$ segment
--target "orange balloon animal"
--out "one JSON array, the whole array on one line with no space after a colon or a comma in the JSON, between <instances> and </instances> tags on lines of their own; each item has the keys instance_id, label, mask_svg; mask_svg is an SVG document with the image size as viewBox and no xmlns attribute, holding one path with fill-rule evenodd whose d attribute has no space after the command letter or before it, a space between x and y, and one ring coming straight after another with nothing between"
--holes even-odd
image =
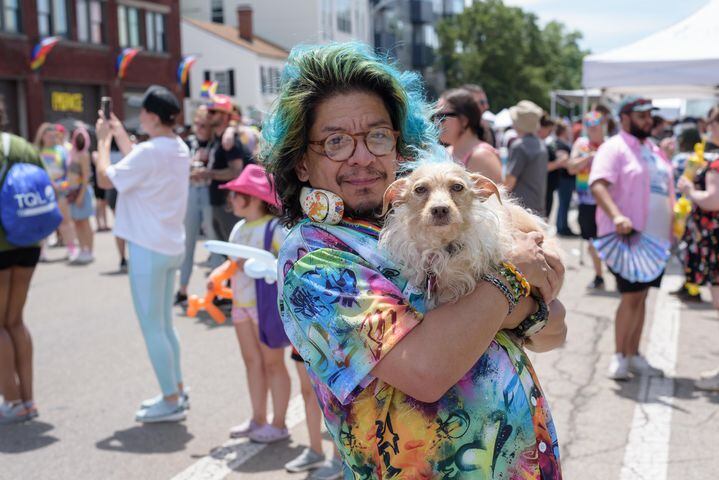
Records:
<instances>
[{"instance_id":1,"label":"orange balloon animal","mask_svg":"<svg viewBox=\"0 0 719 480\"><path fill-rule=\"evenodd\" d=\"M191 295L188 301L187 315L194 318L200 310L205 310L215 322L221 324L225 322L226 318L222 311L213 303L214 298L218 297L223 298L232 298L232 290L223 284L237 271L238 267L237 262L231 261L222 266L218 272L209 276L214 288L208 290L203 298L196 295Z\"/></svg>"}]
</instances>

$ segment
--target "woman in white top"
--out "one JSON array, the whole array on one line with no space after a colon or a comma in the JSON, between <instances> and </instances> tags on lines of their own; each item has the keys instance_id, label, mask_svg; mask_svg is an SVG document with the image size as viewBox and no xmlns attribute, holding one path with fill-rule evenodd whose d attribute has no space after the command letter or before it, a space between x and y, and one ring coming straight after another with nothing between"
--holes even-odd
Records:
<instances>
[{"instance_id":1,"label":"woman in white top","mask_svg":"<svg viewBox=\"0 0 719 480\"><path fill-rule=\"evenodd\" d=\"M109 121L101 114L96 126L98 141L97 169L98 183L101 188L114 188L119 192L114 233L128 242L130 255L129 274L133 301L150 357L162 394L142 403L135 419L142 422L177 421L184 419L187 403L180 366L180 347L172 321L172 296L175 277L184 255L185 240L184 218L187 204L190 162L189 151L184 142L174 134L173 129L180 106L176 97L164 87L150 86L145 94L139 119L141 127L149 136L148 140L133 147L123 127L114 115ZM110 146L113 136L125 157L115 165L110 165Z\"/></svg>"}]
</instances>

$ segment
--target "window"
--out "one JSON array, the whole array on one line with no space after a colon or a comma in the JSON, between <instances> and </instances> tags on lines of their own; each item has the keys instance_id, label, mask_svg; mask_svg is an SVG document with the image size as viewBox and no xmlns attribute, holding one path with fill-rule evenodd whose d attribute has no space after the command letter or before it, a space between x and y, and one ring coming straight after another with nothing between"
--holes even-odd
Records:
<instances>
[{"instance_id":1,"label":"window","mask_svg":"<svg viewBox=\"0 0 719 480\"><path fill-rule=\"evenodd\" d=\"M166 51L165 32L165 22L164 15L156 12L148 12L145 13L145 24L146 46L149 51L163 52Z\"/></svg>"},{"instance_id":2,"label":"window","mask_svg":"<svg viewBox=\"0 0 719 480\"><path fill-rule=\"evenodd\" d=\"M211 21L215 23L224 23L224 6L223 4L224 0L211 0Z\"/></svg>"},{"instance_id":3,"label":"window","mask_svg":"<svg viewBox=\"0 0 719 480\"><path fill-rule=\"evenodd\" d=\"M140 35L139 12L137 8L120 5L118 7L118 29L119 45L122 47L137 47L141 46L140 39Z\"/></svg>"},{"instance_id":4,"label":"window","mask_svg":"<svg viewBox=\"0 0 719 480\"><path fill-rule=\"evenodd\" d=\"M336 4L337 10L337 29L342 32L348 33L352 33L352 12L351 7L350 0L337 0Z\"/></svg>"},{"instance_id":5,"label":"window","mask_svg":"<svg viewBox=\"0 0 719 480\"><path fill-rule=\"evenodd\" d=\"M52 36L66 36L68 31L67 24L67 9L65 0L37 0L38 22L38 29L41 37ZM6 5L8 0L3 0Z\"/></svg>"},{"instance_id":6,"label":"window","mask_svg":"<svg viewBox=\"0 0 719 480\"><path fill-rule=\"evenodd\" d=\"M234 69L218 71L204 71L204 79L207 81L213 81L217 82L217 94L222 94L230 96L234 96L235 94Z\"/></svg>"},{"instance_id":7,"label":"window","mask_svg":"<svg viewBox=\"0 0 719 480\"><path fill-rule=\"evenodd\" d=\"M0 31L19 33L21 30L20 11L19 0L0 0Z\"/></svg>"},{"instance_id":8,"label":"window","mask_svg":"<svg viewBox=\"0 0 719 480\"><path fill-rule=\"evenodd\" d=\"M264 94L278 94L280 87L280 76L281 76L279 68L275 67L262 67L261 65L260 69L261 91Z\"/></svg>"},{"instance_id":9,"label":"window","mask_svg":"<svg viewBox=\"0 0 719 480\"><path fill-rule=\"evenodd\" d=\"M78 41L98 44L102 44L105 40L103 18L103 3L99 0L76 0L77 36Z\"/></svg>"}]
</instances>

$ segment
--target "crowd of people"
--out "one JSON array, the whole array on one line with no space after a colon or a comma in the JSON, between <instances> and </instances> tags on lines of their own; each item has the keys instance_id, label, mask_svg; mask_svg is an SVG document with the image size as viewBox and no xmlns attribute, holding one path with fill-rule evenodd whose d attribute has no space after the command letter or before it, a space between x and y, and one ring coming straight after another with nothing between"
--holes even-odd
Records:
<instances>
[{"instance_id":1,"label":"crowd of people","mask_svg":"<svg viewBox=\"0 0 719 480\"><path fill-rule=\"evenodd\" d=\"M290 394L290 378L285 361L288 354L297 366L311 444L285 467L292 472L312 470L315 479L340 478L343 470L383 479L402 471L410 478L475 469L490 479L491 471L516 472L529 478L561 478L558 441L549 407L524 349L544 351L559 347L565 338L564 310L557 296L565 272L561 259L543 248L542 234L520 234L511 259L514 270L503 270L460 301L426 311L423 293L398 276L377 247L383 193L399 173L398 164L440 144L448 159L494 182L547 222L554 217L557 235L584 239L595 272L588 289L606 289L604 270L612 273L621 296L615 316L615 352L608 368L609 378L626 381L634 375L663 375L639 353L648 288L660 286L664 268L653 278L639 281L603 262L596 239L639 233L673 246L685 263L686 282L676 294L685 301L701 301L699 286L709 284L714 308L719 309L719 107L714 107L705 119L683 119L673 125L656 115L650 99L624 97L615 114L599 103L578 119L553 119L532 101L522 100L509 109L513 127L499 131L485 117L490 102L480 85L468 84L442 93L428 118L419 76L403 74L368 50L352 44L293 49L278 99L261 129L244 124L240 110L227 96L217 95L195 110L187 135L176 132L181 102L165 87L154 86L145 91L140 116L141 135L132 136L113 113L108 119L101 110L95 126L42 123L32 144L7 134L0 172L17 163L33 164L47 171L62 220L51 238L23 246L10 244L0 228L0 423L26 421L39 415L32 393L32 343L21 316L34 270L53 245L64 245L70 265L86 265L94 261L92 216L98 233L110 229L106 207L112 208L121 271L127 271L133 303L160 393L140 403L135 420L144 423L180 421L187 417L190 399L181 369L181 344L173 324L173 307L187 308L190 277L198 265L208 268L207 291L213 291L221 272L231 272L229 310L246 372L252 415L228 430L230 437L271 444L290 437L285 420ZM246 275L243 259L231 260L213 252L203 263L195 260L196 241L202 237L268 250L280 260L276 286ZM319 190L334 203L323 208L345 214L338 221L317 220L306 207ZM511 294L517 280L547 292L545 312L536 298ZM675 203L681 196L693 204L683 232L677 239ZM332 456L321 451L321 418L336 443ZM698 379L696 387L719 391L719 370ZM698 144L705 159L696 172L688 166ZM573 231L570 212L576 204L579 233ZM490 420L506 426L500 432L486 430ZM507 394L525 403L507 406Z\"/></svg>"}]
</instances>

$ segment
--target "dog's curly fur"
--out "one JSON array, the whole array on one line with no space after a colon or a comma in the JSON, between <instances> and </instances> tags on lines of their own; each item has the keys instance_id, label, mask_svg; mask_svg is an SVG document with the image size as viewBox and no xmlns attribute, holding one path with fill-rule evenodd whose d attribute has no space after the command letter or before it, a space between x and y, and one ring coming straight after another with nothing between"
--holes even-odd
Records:
<instances>
[{"instance_id":1,"label":"dog's curly fur","mask_svg":"<svg viewBox=\"0 0 719 480\"><path fill-rule=\"evenodd\" d=\"M429 276L433 276L436 284L429 296L428 306L452 302L472 292L484 273L490 273L497 264L506 259L511 250L515 230L545 232L547 226L541 219L519 206L505 191L483 176L470 173L455 163L441 162L421 165L409 175L394 182L385 193L385 211L391 203L392 208L387 215L379 239L379 244L397 264L402 275L417 287L426 288ZM437 217L437 208L440 213L446 210L447 214Z\"/></svg>"}]
</instances>

